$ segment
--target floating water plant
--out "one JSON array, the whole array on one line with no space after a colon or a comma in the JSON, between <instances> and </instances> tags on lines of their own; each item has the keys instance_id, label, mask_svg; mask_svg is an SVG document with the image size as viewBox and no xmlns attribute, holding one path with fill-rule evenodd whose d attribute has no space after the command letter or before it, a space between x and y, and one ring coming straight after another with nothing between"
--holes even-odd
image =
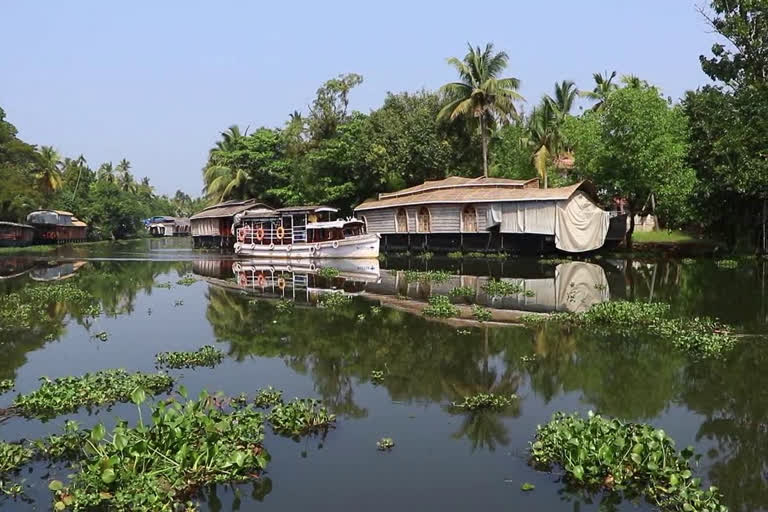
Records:
<instances>
[{"instance_id":1,"label":"floating water plant","mask_svg":"<svg viewBox=\"0 0 768 512\"><path fill-rule=\"evenodd\" d=\"M157 288L170 289L172 286L171 282L166 282L158 283L154 286Z\"/></svg>"},{"instance_id":2,"label":"floating water plant","mask_svg":"<svg viewBox=\"0 0 768 512\"><path fill-rule=\"evenodd\" d=\"M162 402L152 406L152 421L146 425L140 419L136 427L129 427L126 421L120 421L109 434L102 424L84 431L88 441L82 445L80 469L67 483L55 480L48 485L54 494L54 510L103 509L124 512L146 512L196 509L189 501L203 485L243 481L255 478L270 460L262 445L264 437L263 415L249 406L228 411L218 407L204 391L197 401L192 400Z\"/></svg>"},{"instance_id":3,"label":"floating water plant","mask_svg":"<svg viewBox=\"0 0 768 512\"><path fill-rule=\"evenodd\" d=\"M526 492L531 491L535 489L535 485L527 482L526 482L521 485L521 490Z\"/></svg>"},{"instance_id":4,"label":"floating water plant","mask_svg":"<svg viewBox=\"0 0 768 512\"><path fill-rule=\"evenodd\" d=\"M474 297L475 293L474 289L468 286L458 286L460 287L455 287L449 291L449 296L455 298L469 298Z\"/></svg>"},{"instance_id":5,"label":"floating water plant","mask_svg":"<svg viewBox=\"0 0 768 512\"><path fill-rule=\"evenodd\" d=\"M489 280L481 287L490 297L500 297L518 294L524 292L523 287L519 284L506 281L496 280Z\"/></svg>"},{"instance_id":6,"label":"floating water plant","mask_svg":"<svg viewBox=\"0 0 768 512\"><path fill-rule=\"evenodd\" d=\"M376 444L379 451L388 451L393 448L395 444L393 439L388 437L384 437L379 440Z\"/></svg>"},{"instance_id":7,"label":"floating water plant","mask_svg":"<svg viewBox=\"0 0 768 512\"><path fill-rule=\"evenodd\" d=\"M526 297L533 297L536 295L534 291L535 290L528 289L524 291L523 294Z\"/></svg>"},{"instance_id":8,"label":"floating water plant","mask_svg":"<svg viewBox=\"0 0 768 512\"><path fill-rule=\"evenodd\" d=\"M385 375L383 370L372 370L371 373L371 381L374 385L378 385L382 383Z\"/></svg>"},{"instance_id":9,"label":"floating water plant","mask_svg":"<svg viewBox=\"0 0 768 512\"><path fill-rule=\"evenodd\" d=\"M103 342L107 342L109 338L109 334L105 331L101 331L91 336L91 338L97 339Z\"/></svg>"},{"instance_id":10,"label":"floating water plant","mask_svg":"<svg viewBox=\"0 0 768 512\"><path fill-rule=\"evenodd\" d=\"M277 404L272 410L268 418L275 432L283 435L296 436L327 430L335 424L335 415L329 413L319 400L307 399L296 399L292 402Z\"/></svg>"},{"instance_id":11,"label":"floating water plant","mask_svg":"<svg viewBox=\"0 0 768 512\"><path fill-rule=\"evenodd\" d=\"M190 286L198 281L197 280L197 279L191 275L187 275L177 281L176 284L184 286Z\"/></svg>"},{"instance_id":12,"label":"floating water plant","mask_svg":"<svg viewBox=\"0 0 768 512\"><path fill-rule=\"evenodd\" d=\"M35 452L31 448L20 443L11 443L0 441L0 475L17 470L31 459Z\"/></svg>"},{"instance_id":13,"label":"floating water plant","mask_svg":"<svg viewBox=\"0 0 768 512\"><path fill-rule=\"evenodd\" d=\"M339 270L333 267L324 267L317 270L317 275L324 278L331 279L339 276L340 272Z\"/></svg>"},{"instance_id":14,"label":"floating water plant","mask_svg":"<svg viewBox=\"0 0 768 512\"><path fill-rule=\"evenodd\" d=\"M178 299L174 301L174 306L176 307L183 306L184 302L183 300L179 299Z\"/></svg>"},{"instance_id":15,"label":"floating water plant","mask_svg":"<svg viewBox=\"0 0 768 512\"><path fill-rule=\"evenodd\" d=\"M595 305L584 313L558 313L547 316L539 315L526 315L521 318L524 323L531 326L550 323L582 328L598 334L606 334L626 336L649 334L670 343L676 348L698 358L718 357L734 347L736 340L730 333L729 327L709 318L675 318L671 316L670 305L663 303L651 303L624 301L610 301Z\"/></svg>"},{"instance_id":16,"label":"floating water plant","mask_svg":"<svg viewBox=\"0 0 768 512\"><path fill-rule=\"evenodd\" d=\"M320 307L326 308L332 310L338 310L350 305L352 301L352 296L339 292L328 292L323 294L319 297L317 302Z\"/></svg>"},{"instance_id":17,"label":"floating water plant","mask_svg":"<svg viewBox=\"0 0 768 512\"><path fill-rule=\"evenodd\" d=\"M424 261L428 261L432 259L434 257L434 253L429 251L423 251L425 252L418 253L415 257L415 259Z\"/></svg>"},{"instance_id":18,"label":"floating water plant","mask_svg":"<svg viewBox=\"0 0 768 512\"><path fill-rule=\"evenodd\" d=\"M480 322L486 322L492 320L492 314L490 310L482 306L476 304L472 306L472 315L474 319Z\"/></svg>"},{"instance_id":19,"label":"floating water plant","mask_svg":"<svg viewBox=\"0 0 768 512\"><path fill-rule=\"evenodd\" d=\"M94 296L70 283L62 284L29 286L17 292L0 295L0 331L6 331L18 329L31 329L48 317L49 313L48 308L51 304L64 303L76 307L83 315L95 317L99 315L101 311Z\"/></svg>"},{"instance_id":20,"label":"floating water plant","mask_svg":"<svg viewBox=\"0 0 768 512\"><path fill-rule=\"evenodd\" d=\"M715 261L716 266L721 269L733 269L738 268L739 264L738 261L731 259L724 259Z\"/></svg>"},{"instance_id":21,"label":"floating water plant","mask_svg":"<svg viewBox=\"0 0 768 512\"><path fill-rule=\"evenodd\" d=\"M457 329L456 334L459 335L466 336L464 335L469 335L471 334L471 330L465 329Z\"/></svg>"},{"instance_id":22,"label":"floating water plant","mask_svg":"<svg viewBox=\"0 0 768 512\"><path fill-rule=\"evenodd\" d=\"M447 257L450 259L462 259L464 254L460 251L453 251L447 253Z\"/></svg>"},{"instance_id":23,"label":"floating water plant","mask_svg":"<svg viewBox=\"0 0 768 512\"><path fill-rule=\"evenodd\" d=\"M477 394L465 397L462 402L452 402L451 407L464 409L469 411L473 411L483 409L488 409L498 411L508 408L517 399L517 395L503 395L491 393L477 393Z\"/></svg>"},{"instance_id":24,"label":"floating water plant","mask_svg":"<svg viewBox=\"0 0 768 512\"><path fill-rule=\"evenodd\" d=\"M365 322L366 318L365 314L361 313L359 313L356 317L356 319L357 323L361 324Z\"/></svg>"},{"instance_id":25,"label":"floating water plant","mask_svg":"<svg viewBox=\"0 0 768 512\"><path fill-rule=\"evenodd\" d=\"M445 282L454 275L449 272L440 270L422 271L417 271L409 270L405 272L405 278L407 282L431 282L438 283Z\"/></svg>"},{"instance_id":26,"label":"floating water plant","mask_svg":"<svg viewBox=\"0 0 768 512\"><path fill-rule=\"evenodd\" d=\"M282 391L274 389L271 386L258 391L253 401L255 406L261 408L268 408L282 403Z\"/></svg>"},{"instance_id":27,"label":"floating water plant","mask_svg":"<svg viewBox=\"0 0 768 512\"><path fill-rule=\"evenodd\" d=\"M157 366L164 366L170 368L193 368L201 366L213 367L222 361L224 356L222 351L210 345L206 345L196 351L174 351L157 353L155 357Z\"/></svg>"},{"instance_id":28,"label":"floating water plant","mask_svg":"<svg viewBox=\"0 0 768 512\"><path fill-rule=\"evenodd\" d=\"M693 456L691 447L677 452L674 441L663 431L646 424L625 423L617 419L607 419L590 413L586 419L579 416L556 413L548 424L538 427L535 440L530 446L532 463L543 470L556 466L562 467L569 484L612 491L627 491L640 493L661 510L675 512L712 511L726 511L726 507L720 504L720 495L717 488L701 489L699 478L693 478L690 461Z\"/></svg>"},{"instance_id":29,"label":"floating water plant","mask_svg":"<svg viewBox=\"0 0 768 512\"><path fill-rule=\"evenodd\" d=\"M6 393L14 388L15 384L14 380L10 379L2 379L4 380L0 380L0 394Z\"/></svg>"},{"instance_id":30,"label":"floating water plant","mask_svg":"<svg viewBox=\"0 0 768 512\"><path fill-rule=\"evenodd\" d=\"M681 261L682 264L687 265L691 265L696 263L696 260L692 258L683 258Z\"/></svg>"},{"instance_id":31,"label":"floating water plant","mask_svg":"<svg viewBox=\"0 0 768 512\"><path fill-rule=\"evenodd\" d=\"M30 393L18 395L13 404L12 411L27 417L53 417L60 414L76 411L79 407L129 401L132 393L137 387L152 393L158 393L169 390L173 384L173 378L164 374L128 373L121 369L111 369L76 377L64 377L51 380L46 377L41 377L42 384L39 389Z\"/></svg>"},{"instance_id":32,"label":"floating water plant","mask_svg":"<svg viewBox=\"0 0 768 512\"><path fill-rule=\"evenodd\" d=\"M372 316L378 316L382 311L382 307L380 306L373 306L370 308L370 312Z\"/></svg>"},{"instance_id":33,"label":"floating water plant","mask_svg":"<svg viewBox=\"0 0 768 512\"><path fill-rule=\"evenodd\" d=\"M573 260L564 258L542 258L537 261L541 264L551 265L555 265L565 263L569 263L573 262Z\"/></svg>"},{"instance_id":34,"label":"floating water plant","mask_svg":"<svg viewBox=\"0 0 768 512\"><path fill-rule=\"evenodd\" d=\"M428 302L429 304L423 310L424 315L433 317L448 318L458 316L458 308L452 304L450 298L444 295L429 296Z\"/></svg>"}]
</instances>

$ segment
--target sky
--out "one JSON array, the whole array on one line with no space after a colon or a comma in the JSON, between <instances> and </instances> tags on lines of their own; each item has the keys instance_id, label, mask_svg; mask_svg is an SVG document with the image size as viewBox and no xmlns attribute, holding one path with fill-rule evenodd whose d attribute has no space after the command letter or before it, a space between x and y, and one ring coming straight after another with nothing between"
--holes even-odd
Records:
<instances>
[{"instance_id":1,"label":"sky","mask_svg":"<svg viewBox=\"0 0 768 512\"><path fill-rule=\"evenodd\" d=\"M679 99L685 91L710 82L700 69L698 56L708 53L716 39L691 0L613 0L487 1L476 4L447 0L366 2L333 0L280 2L253 1L147 1L115 2L74 0L24 1L1 0L0 105L25 142L53 146L66 156L84 155L92 168L106 161L131 160L134 176L148 176L159 193L173 194L178 188L195 197L202 189L201 169L211 146L229 125L280 127L294 110L306 111L321 83L341 73L355 72L364 76L364 82L351 93L350 108L366 112L381 106L386 93L437 88L456 77L446 58L465 55L467 42L484 46L487 41L510 54L507 74L519 78L528 109L559 80L573 79L580 89L592 89L592 73L616 70L621 74L634 74L660 87L666 95Z\"/></svg>"}]
</instances>

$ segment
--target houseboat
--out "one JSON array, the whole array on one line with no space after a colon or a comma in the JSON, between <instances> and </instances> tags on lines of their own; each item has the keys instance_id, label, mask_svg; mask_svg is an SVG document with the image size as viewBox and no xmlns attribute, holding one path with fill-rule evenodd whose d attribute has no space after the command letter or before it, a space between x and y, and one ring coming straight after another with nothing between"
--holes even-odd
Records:
<instances>
[{"instance_id":1,"label":"houseboat","mask_svg":"<svg viewBox=\"0 0 768 512\"><path fill-rule=\"evenodd\" d=\"M237 240L234 246L235 253L242 256L276 258L378 258L380 235L367 233L364 222L354 218L332 220L331 216L339 211L335 208L324 206L302 206L274 209L262 206L236 215L233 227Z\"/></svg>"},{"instance_id":2,"label":"houseboat","mask_svg":"<svg viewBox=\"0 0 768 512\"><path fill-rule=\"evenodd\" d=\"M366 201L354 208L355 215L363 221L368 232L381 234L384 250L483 251L498 251L542 253L556 251L575 253L593 251L623 239L626 229L626 217L613 215L599 207L595 187L587 181L564 187L540 189L537 180L515 180L499 178L476 178L450 177L443 180L433 181L395 192L379 194L377 198Z\"/></svg>"},{"instance_id":3,"label":"houseboat","mask_svg":"<svg viewBox=\"0 0 768 512\"><path fill-rule=\"evenodd\" d=\"M152 219L147 228L149 232L152 236L159 237L186 236L190 235L190 220L187 218L165 217L157 217Z\"/></svg>"},{"instance_id":4,"label":"houseboat","mask_svg":"<svg viewBox=\"0 0 768 512\"><path fill-rule=\"evenodd\" d=\"M24 246L32 244L34 239L35 229L32 225L22 224L12 222L0 221L0 246Z\"/></svg>"},{"instance_id":5,"label":"houseboat","mask_svg":"<svg viewBox=\"0 0 768 512\"><path fill-rule=\"evenodd\" d=\"M38 210L32 212L27 215L27 223L31 225L36 229L35 234L35 243L64 243L85 241L87 238L87 224L79 220L73 213L59 210Z\"/></svg>"},{"instance_id":6,"label":"houseboat","mask_svg":"<svg viewBox=\"0 0 768 512\"><path fill-rule=\"evenodd\" d=\"M232 249L235 239L232 228L235 215L250 209L262 207L269 208L254 198L246 200L231 200L213 205L190 217L193 246L197 248L217 248Z\"/></svg>"}]
</instances>

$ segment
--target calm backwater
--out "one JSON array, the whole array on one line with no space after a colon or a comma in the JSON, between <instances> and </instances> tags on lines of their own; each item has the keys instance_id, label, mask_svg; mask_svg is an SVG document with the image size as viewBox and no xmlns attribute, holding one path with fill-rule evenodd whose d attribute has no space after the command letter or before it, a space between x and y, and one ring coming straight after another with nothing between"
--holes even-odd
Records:
<instances>
[{"instance_id":1,"label":"calm backwater","mask_svg":"<svg viewBox=\"0 0 768 512\"><path fill-rule=\"evenodd\" d=\"M310 268L255 264L217 253L192 251L189 240L176 239L64 248L44 256L0 256L0 294L49 282L71 282L97 296L104 313L91 320L56 306L49 311L50 319L19 338L0 339L0 379L15 378L17 391L0 396L0 408L9 406L15 395L37 389L39 376L58 377L112 368L153 372L156 352L215 345L229 356L214 369L170 370L193 395L202 389L236 395L271 385L284 391L284 396L321 398L338 416L337 427L322 437L307 437L298 442L268 433L265 444L273 459L258 482L206 489L200 509L214 511L245 510L651 510L645 503L619 502L566 489L556 474L537 472L527 465L527 449L538 424L548 421L555 411L595 411L627 420L648 422L669 432L681 448L691 444L703 456L696 475L720 488L731 510L768 510L768 343L767 262L747 262L734 269L719 269L708 259L685 265L679 261L600 258L586 263L543 264L533 260L479 261L388 259L378 265L350 262L336 279L320 278ZM487 276L513 278L535 294L496 301L478 292L473 301L497 307L535 311L578 310L598 301L624 299L665 301L681 316L715 316L749 334L724 361L695 362L652 339L591 339L584 335L518 327L458 326L384 306L377 315L370 310L382 295L421 300L460 285L479 290ZM59 433L66 419L76 419L85 427L136 416L134 405L118 404L108 409L85 410L44 422L11 417L0 423L0 438L8 441ZM49 479L66 477L67 469L33 462L15 478L25 480L26 499L0 498L2 510L51 510ZM480 391L518 394L518 404L504 413L457 414L447 407L449 402ZM333 287L358 295L349 308L333 312L313 306L319 289ZM406 281L404 270L447 269L458 274L450 282L432 286ZM285 295L298 303L293 314L278 313L272 299ZM376 440L391 436L397 444L389 454L376 451ZM370 381L371 370L385 370L388 376L378 387ZM175 282L189 273L199 280L188 287ZM106 343L91 337L102 330L110 334ZM525 481L536 485L532 493L519 490Z\"/></svg>"}]
</instances>

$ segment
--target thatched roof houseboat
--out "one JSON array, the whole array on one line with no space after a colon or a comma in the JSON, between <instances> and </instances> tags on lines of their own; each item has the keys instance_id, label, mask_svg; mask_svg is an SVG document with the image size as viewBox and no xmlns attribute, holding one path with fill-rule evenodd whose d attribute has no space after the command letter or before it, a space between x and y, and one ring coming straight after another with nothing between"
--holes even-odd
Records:
<instances>
[{"instance_id":1,"label":"thatched roof houseboat","mask_svg":"<svg viewBox=\"0 0 768 512\"><path fill-rule=\"evenodd\" d=\"M235 215L244 211L261 207L270 208L254 198L245 200L232 200L216 204L208 207L190 218L192 239L195 247L212 247L232 248L235 242L235 237L232 231L232 226Z\"/></svg>"},{"instance_id":2,"label":"thatched roof houseboat","mask_svg":"<svg viewBox=\"0 0 768 512\"><path fill-rule=\"evenodd\" d=\"M378 198L363 202L354 209L356 216L364 221L369 232L381 234L383 247L390 250L413 249L446 250L502 250L514 252L545 252L555 250L570 252L584 252L599 249L609 240L620 240L624 234L626 219L613 220L610 213L598 207L595 188L587 181L564 187L540 189L537 180L514 180L499 178L473 178L451 177L437 181L431 181L396 192L379 194Z\"/></svg>"},{"instance_id":3,"label":"thatched roof houseboat","mask_svg":"<svg viewBox=\"0 0 768 512\"><path fill-rule=\"evenodd\" d=\"M30 225L4 221L0 221L0 246L24 246L32 244L34 239L35 228Z\"/></svg>"},{"instance_id":4,"label":"thatched roof houseboat","mask_svg":"<svg viewBox=\"0 0 768 512\"><path fill-rule=\"evenodd\" d=\"M33 211L27 215L27 223L36 228L35 241L41 243L61 243L85 241L87 238L87 224L78 219L73 213L60 210L46 210Z\"/></svg>"}]
</instances>

